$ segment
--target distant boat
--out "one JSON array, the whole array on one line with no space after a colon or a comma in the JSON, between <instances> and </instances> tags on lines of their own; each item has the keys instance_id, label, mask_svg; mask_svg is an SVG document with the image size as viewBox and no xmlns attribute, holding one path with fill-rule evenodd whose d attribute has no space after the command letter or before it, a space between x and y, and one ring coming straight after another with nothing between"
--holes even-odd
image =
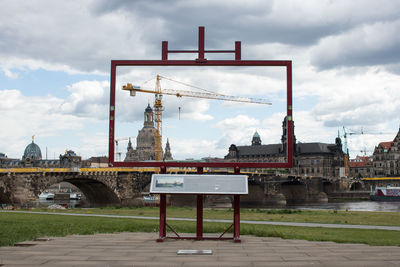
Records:
<instances>
[{"instance_id":1,"label":"distant boat","mask_svg":"<svg viewBox=\"0 0 400 267\"><path fill-rule=\"evenodd\" d=\"M81 198L81 194L77 193L70 193L70 200L80 200Z\"/></svg>"},{"instance_id":2,"label":"distant boat","mask_svg":"<svg viewBox=\"0 0 400 267\"><path fill-rule=\"evenodd\" d=\"M39 196L39 199L46 200L53 200L55 196L55 194L53 193L47 192L46 191L42 192Z\"/></svg>"},{"instance_id":3,"label":"distant boat","mask_svg":"<svg viewBox=\"0 0 400 267\"><path fill-rule=\"evenodd\" d=\"M386 187L376 187L374 191L371 192L370 199L374 201L400 201L400 187L396 187L388 186Z\"/></svg>"},{"instance_id":4,"label":"distant boat","mask_svg":"<svg viewBox=\"0 0 400 267\"><path fill-rule=\"evenodd\" d=\"M80 193L75 193L71 192L65 193L53 193L45 191L39 195L39 199L44 200L55 200L53 199L62 200L68 200L66 199L75 200L81 200L81 196L82 197Z\"/></svg>"}]
</instances>

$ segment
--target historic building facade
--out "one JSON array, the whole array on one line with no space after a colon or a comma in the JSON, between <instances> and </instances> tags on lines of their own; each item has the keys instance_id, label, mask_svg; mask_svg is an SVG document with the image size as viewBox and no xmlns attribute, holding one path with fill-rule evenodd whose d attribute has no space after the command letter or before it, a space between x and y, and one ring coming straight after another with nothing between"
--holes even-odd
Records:
<instances>
[{"instance_id":1,"label":"historic building facade","mask_svg":"<svg viewBox=\"0 0 400 267\"><path fill-rule=\"evenodd\" d=\"M344 168L344 155L342 149L341 139L337 137L334 144L318 143L297 143L295 136L293 133L294 141L294 156L293 167L290 172L295 175L299 175L309 177L338 177L342 175L343 171L339 171ZM273 144L263 145L259 134L255 131L250 146L237 146L233 144L229 147L228 155L225 156L225 161L232 162L248 162L273 163L286 162L287 132L287 121L285 117L282 124L282 129L283 131L280 144Z\"/></svg>"},{"instance_id":2,"label":"historic building facade","mask_svg":"<svg viewBox=\"0 0 400 267\"><path fill-rule=\"evenodd\" d=\"M132 144L131 139L129 139L126 156L124 160L125 162L134 161L143 161L154 160L155 156L154 157L155 136L154 115L153 111L149 104L148 105L145 110L144 115L144 125L142 129L138 133L136 140L137 140L136 149L133 148ZM167 140L166 148L165 149L165 153L163 153L163 160L173 160L170 147L169 140Z\"/></svg>"},{"instance_id":3,"label":"historic building facade","mask_svg":"<svg viewBox=\"0 0 400 267\"><path fill-rule=\"evenodd\" d=\"M23 154L21 159L15 158L8 158L4 153L0 153L0 167L5 168L12 168L35 167L44 167L42 168L50 167L57 168L62 167L66 168L79 167L87 165L87 162L81 160L81 157L77 155L74 151L70 150L66 150L64 154L60 154L59 160L55 159L43 159L41 150L39 146L35 143L32 137L32 142L26 146Z\"/></svg>"},{"instance_id":4,"label":"historic building facade","mask_svg":"<svg viewBox=\"0 0 400 267\"><path fill-rule=\"evenodd\" d=\"M374 174L374 170L373 157L371 156L357 156L357 157L349 162L349 176L352 177L358 178L367 177L372 177Z\"/></svg>"},{"instance_id":5,"label":"historic building facade","mask_svg":"<svg viewBox=\"0 0 400 267\"><path fill-rule=\"evenodd\" d=\"M373 166L374 170L373 172L373 176L400 176L400 128L393 141L389 142L382 142L378 144L375 148L373 154Z\"/></svg>"}]
</instances>

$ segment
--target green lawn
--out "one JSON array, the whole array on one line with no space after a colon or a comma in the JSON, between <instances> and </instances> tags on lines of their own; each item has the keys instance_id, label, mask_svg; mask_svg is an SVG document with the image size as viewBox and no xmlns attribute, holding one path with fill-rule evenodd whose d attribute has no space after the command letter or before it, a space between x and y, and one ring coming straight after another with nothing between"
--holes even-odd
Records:
<instances>
[{"instance_id":1,"label":"green lawn","mask_svg":"<svg viewBox=\"0 0 400 267\"><path fill-rule=\"evenodd\" d=\"M277 209L241 209L241 220L247 220L270 221L293 222L304 222L323 223L344 224L367 225L400 226L400 213L396 212L377 212L343 211L317 210L299 210ZM148 216L156 217L159 216L159 207L137 207L129 208L111 207L109 208L93 208L87 209L83 208L66 210L61 212L96 214L125 215ZM192 218L196 218L196 208L186 207L181 208L177 207L167 207L167 217ZM231 219L233 215L232 209L204 209L204 218L215 219ZM46 209L40 209L39 211L50 211ZM55 211L60 213L60 210Z\"/></svg>"},{"instance_id":2,"label":"green lawn","mask_svg":"<svg viewBox=\"0 0 400 267\"><path fill-rule=\"evenodd\" d=\"M86 217L36 214L0 213L0 246L8 246L21 241L32 240L38 237L42 237L63 236L75 234L115 233L116 232L155 232L156 237L159 228L158 220L148 220L116 218ZM373 245L389 245L400 246L400 231L370 230L319 228L259 225L253 225L241 224L241 235L252 235L266 237L279 237L287 239L301 239L313 241L330 241L348 243L363 243ZM178 232L183 233L195 233L195 222L172 221L168 223ZM212 223L204 222L204 233L221 233L230 225L223 223ZM180 217L176 214L190 214L193 210L174 208L169 211L169 216ZM158 216L153 212L158 209L142 208L134 211L141 210L140 214L133 214L135 215ZM210 210L209 212L217 214L231 217L232 212L218 210L214 211ZM280 219L282 214L289 217L298 213L293 214L288 211L277 211L276 216ZM130 209L101 209L109 214L116 212L116 210L127 212ZM249 211L246 212L257 214L257 211ZM381 213L382 217L387 213ZM94 209L90 211L94 214ZM347 215L347 219L352 216Z\"/></svg>"}]
</instances>

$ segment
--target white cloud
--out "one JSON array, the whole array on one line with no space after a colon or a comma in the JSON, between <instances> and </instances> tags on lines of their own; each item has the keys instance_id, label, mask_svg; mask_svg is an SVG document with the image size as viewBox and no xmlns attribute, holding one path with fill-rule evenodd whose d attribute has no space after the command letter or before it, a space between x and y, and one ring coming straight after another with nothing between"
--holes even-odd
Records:
<instances>
[{"instance_id":1,"label":"white cloud","mask_svg":"<svg viewBox=\"0 0 400 267\"><path fill-rule=\"evenodd\" d=\"M9 78L12 79L17 79L18 77L18 73L14 72L13 72L7 68L3 68L4 75Z\"/></svg>"},{"instance_id":2,"label":"white cloud","mask_svg":"<svg viewBox=\"0 0 400 267\"><path fill-rule=\"evenodd\" d=\"M238 115L235 117L231 117L218 122L215 126L222 134L218 141L218 148L223 148L227 149L230 144L243 145L247 145L251 142L251 138L257 128L258 129L260 126L260 121L254 118L252 118L246 115Z\"/></svg>"},{"instance_id":3,"label":"white cloud","mask_svg":"<svg viewBox=\"0 0 400 267\"><path fill-rule=\"evenodd\" d=\"M392 64L400 61L400 19L393 21L389 21L377 22L373 24L364 24L338 35L326 36L315 48L311 59L313 64L322 69L345 66L358 66L371 65Z\"/></svg>"},{"instance_id":4,"label":"white cloud","mask_svg":"<svg viewBox=\"0 0 400 267\"><path fill-rule=\"evenodd\" d=\"M90 72L97 71L106 72L109 68L109 60L115 58L126 58L132 56L132 50L137 57L143 56L146 52L145 37L143 33L151 29L153 33L157 33L161 26L156 20L146 24L147 19L134 16L127 16L118 12L106 14L95 14L91 12L89 2L76 1L60 2L56 4L52 1L32 1L26 2L2 1L0 14L3 19L0 24L0 58L4 61L13 60L15 66L34 68L38 66L47 67L53 70L63 66L67 69ZM12 22L8 19L11 13L13 17Z\"/></svg>"},{"instance_id":5,"label":"white cloud","mask_svg":"<svg viewBox=\"0 0 400 267\"><path fill-rule=\"evenodd\" d=\"M82 82L75 83L69 86L67 86L67 90L71 93L69 97L60 105L60 109L61 113L68 114L81 117L96 118L104 120L108 117L109 96L105 93L109 90L109 83L105 81L100 82L98 81L80 81Z\"/></svg>"},{"instance_id":6,"label":"white cloud","mask_svg":"<svg viewBox=\"0 0 400 267\"><path fill-rule=\"evenodd\" d=\"M170 138L171 149L172 155L174 159L187 159L189 158L194 159L198 159L209 156L213 157L217 156L222 157L227 153L227 148L223 148L221 149L217 148L217 142L210 140L188 139L180 139Z\"/></svg>"},{"instance_id":7,"label":"white cloud","mask_svg":"<svg viewBox=\"0 0 400 267\"><path fill-rule=\"evenodd\" d=\"M62 100L52 96L38 97L29 97L22 94L17 90L0 90L0 106L2 130L0 132L0 147L9 155L18 157L22 156L23 149L29 141L32 135L36 135L39 139L46 137L57 136L71 129L78 131L84 127L84 120L71 115L59 113L58 108Z\"/></svg>"}]
</instances>

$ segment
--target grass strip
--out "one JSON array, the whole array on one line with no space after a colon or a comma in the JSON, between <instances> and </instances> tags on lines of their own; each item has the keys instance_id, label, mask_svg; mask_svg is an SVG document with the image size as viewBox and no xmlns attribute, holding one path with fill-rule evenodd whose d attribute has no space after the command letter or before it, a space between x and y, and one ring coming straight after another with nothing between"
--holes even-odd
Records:
<instances>
[{"instance_id":1,"label":"grass strip","mask_svg":"<svg viewBox=\"0 0 400 267\"><path fill-rule=\"evenodd\" d=\"M396 226L400 226L400 212L377 212L355 211L319 210L302 210L280 209L245 209L241 208L241 220L289 222L327 223L338 224L369 225ZM108 207L106 208L78 208L64 211L60 210L56 210L56 212L95 214L122 215L140 216L159 217L159 207ZM167 207L167 213L168 217L188 218L196 218L196 208L188 207ZM211 219L232 219L233 213L232 209L204 209L204 218ZM44 209L37 209L34 211L42 211L51 212L50 210Z\"/></svg>"},{"instance_id":2,"label":"grass strip","mask_svg":"<svg viewBox=\"0 0 400 267\"><path fill-rule=\"evenodd\" d=\"M81 235L87 235L99 233L138 232L153 232L158 233L159 224L157 220L124 219L114 218L86 217L54 215L34 214L24 214L2 213L0 216L0 246L9 246L15 243L23 241L33 240L40 237L49 237L64 236L76 234ZM282 226L258 225L253 225L241 224L241 235L252 235L262 237L278 237L286 239L300 239L312 241L331 241L343 243L363 243L371 245L392 246L400 246L400 231L345 229L318 228ZM196 227L195 222L188 222L174 221L169 223L178 233L195 233ZM225 223L216 223L204 222L204 233L221 233L230 225Z\"/></svg>"}]
</instances>

